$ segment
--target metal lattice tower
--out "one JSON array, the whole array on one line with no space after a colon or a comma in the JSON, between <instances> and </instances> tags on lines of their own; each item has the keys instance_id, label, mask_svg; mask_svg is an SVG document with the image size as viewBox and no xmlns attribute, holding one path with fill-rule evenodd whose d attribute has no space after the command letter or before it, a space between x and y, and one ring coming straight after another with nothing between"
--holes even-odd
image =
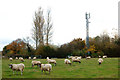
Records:
<instances>
[{"instance_id":1,"label":"metal lattice tower","mask_svg":"<svg viewBox=\"0 0 120 80\"><path fill-rule=\"evenodd\" d=\"M88 15L87 11L85 15L86 21L86 45L89 50L89 45L90 47L89 42L89 25L90 21L89 23L90 16L90 12Z\"/></svg>"}]
</instances>

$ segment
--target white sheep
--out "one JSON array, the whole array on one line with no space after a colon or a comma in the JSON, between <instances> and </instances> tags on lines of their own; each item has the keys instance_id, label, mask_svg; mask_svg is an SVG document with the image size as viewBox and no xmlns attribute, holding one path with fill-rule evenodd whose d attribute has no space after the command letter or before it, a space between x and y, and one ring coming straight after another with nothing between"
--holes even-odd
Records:
<instances>
[{"instance_id":1,"label":"white sheep","mask_svg":"<svg viewBox=\"0 0 120 80\"><path fill-rule=\"evenodd\" d=\"M13 61L13 58L10 57L9 60L12 61Z\"/></svg>"},{"instance_id":2,"label":"white sheep","mask_svg":"<svg viewBox=\"0 0 120 80\"><path fill-rule=\"evenodd\" d=\"M20 61L23 62L24 62L24 60L21 56Z\"/></svg>"},{"instance_id":3,"label":"white sheep","mask_svg":"<svg viewBox=\"0 0 120 80\"><path fill-rule=\"evenodd\" d=\"M19 57L19 59L22 59L22 57Z\"/></svg>"},{"instance_id":4,"label":"white sheep","mask_svg":"<svg viewBox=\"0 0 120 80\"><path fill-rule=\"evenodd\" d=\"M43 73L43 71L48 71L50 75L50 71L52 70L52 65L50 64L41 64L40 67Z\"/></svg>"},{"instance_id":5,"label":"white sheep","mask_svg":"<svg viewBox=\"0 0 120 80\"><path fill-rule=\"evenodd\" d=\"M34 67L34 65L40 66L41 64L41 62L39 61L32 61L31 64L32 62L32 67Z\"/></svg>"},{"instance_id":6,"label":"white sheep","mask_svg":"<svg viewBox=\"0 0 120 80\"><path fill-rule=\"evenodd\" d=\"M86 59L90 59L92 57L89 56L87 57L86 58Z\"/></svg>"},{"instance_id":7,"label":"white sheep","mask_svg":"<svg viewBox=\"0 0 120 80\"><path fill-rule=\"evenodd\" d=\"M14 58L17 60L18 60L18 57Z\"/></svg>"},{"instance_id":8,"label":"white sheep","mask_svg":"<svg viewBox=\"0 0 120 80\"><path fill-rule=\"evenodd\" d=\"M14 73L14 71L21 71L21 76L25 67L26 66L22 63L19 64L9 64L9 66L13 71L13 75Z\"/></svg>"},{"instance_id":9,"label":"white sheep","mask_svg":"<svg viewBox=\"0 0 120 80\"><path fill-rule=\"evenodd\" d=\"M103 58L107 58L106 54L105 56L104 54Z\"/></svg>"},{"instance_id":10,"label":"white sheep","mask_svg":"<svg viewBox=\"0 0 120 80\"><path fill-rule=\"evenodd\" d=\"M72 60L72 62L77 62L81 63L81 61L75 57L73 57Z\"/></svg>"},{"instance_id":11,"label":"white sheep","mask_svg":"<svg viewBox=\"0 0 120 80\"><path fill-rule=\"evenodd\" d=\"M103 62L103 59L101 58L98 59L99 65Z\"/></svg>"},{"instance_id":12,"label":"white sheep","mask_svg":"<svg viewBox=\"0 0 120 80\"><path fill-rule=\"evenodd\" d=\"M29 60L31 60L31 57L29 57Z\"/></svg>"},{"instance_id":13,"label":"white sheep","mask_svg":"<svg viewBox=\"0 0 120 80\"><path fill-rule=\"evenodd\" d=\"M81 57L77 57L77 59L81 60L82 57L80 56Z\"/></svg>"},{"instance_id":14,"label":"white sheep","mask_svg":"<svg viewBox=\"0 0 120 80\"><path fill-rule=\"evenodd\" d=\"M37 57L33 57L34 61L36 58Z\"/></svg>"},{"instance_id":15,"label":"white sheep","mask_svg":"<svg viewBox=\"0 0 120 80\"><path fill-rule=\"evenodd\" d=\"M54 63L56 67L56 60L51 59L50 60L48 56L47 58L47 62L50 63Z\"/></svg>"},{"instance_id":16,"label":"white sheep","mask_svg":"<svg viewBox=\"0 0 120 80\"><path fill-rule=\"evenodd\" d=\"M72 59L73 56L70 56L67 58Z\"/></svg>"},{"instance_id":17,"label":"white sheep","mask_svg":"<svg viewBox=\"0 0 120 80\"><path fill-rule=\"evenodd\" d=\"M67 59L65 59L64 62L66 64L70 64L71 66L71 61Z\"/></svg>"},{"instance_id":18,"label":"white sheep","mask_svg":"<svg viewBox=\"0 0 120 80\"><path fill-rule=\"evenodd\" d=\"M101 58L101 56L97 56L100 58Z\"/></svg>"}]
</instances>

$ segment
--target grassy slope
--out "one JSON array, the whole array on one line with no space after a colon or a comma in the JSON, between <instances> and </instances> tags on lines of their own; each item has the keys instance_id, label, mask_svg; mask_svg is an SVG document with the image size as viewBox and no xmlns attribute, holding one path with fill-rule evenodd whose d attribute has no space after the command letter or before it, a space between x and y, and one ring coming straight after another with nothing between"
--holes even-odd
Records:
<instances>
[{"instance_id":1,"label":"grassy slope","mask_svg":"<svg viewBox=\"0 0 120 80\"><path fill-rule=\"evenodd\" d=\"M71 66L69 65L64 64L64 59L56 59L57 63L57 66L54 66L53 64L53 68L49 76L48 72L46 72L46 74L41 72L40 68L36 67L36 65L33 69L31 66L31 61L33 60L27 60L26 58L25 62L22 62L25 64L25 68L22 77L18 71L18 75L14 75L13 76L12 71L13 70L9 69L8 64L13 63L20 63L20 61L18 60L10 61L7 59L3 59L2 62L3 60L2 71L3 69L2 76L4 78L118 78L118 58L108 58L104 59L104 60L103 64L99 66L97 60L99 59L97 58L91 58L93 59L85 60L87 59L82 59L81 62L82 62L81 64L77 63L73 63ZM47 59L41 59L39 60L43 63L47 63L46 60Z\"/></svg>"}]
</instances>

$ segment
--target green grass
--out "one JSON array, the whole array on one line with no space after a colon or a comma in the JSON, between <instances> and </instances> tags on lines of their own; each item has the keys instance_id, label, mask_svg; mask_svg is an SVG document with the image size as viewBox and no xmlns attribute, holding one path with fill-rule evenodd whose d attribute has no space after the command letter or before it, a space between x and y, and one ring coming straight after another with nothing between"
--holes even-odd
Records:
<instances>
[{"instance_id":1,"label":"green grass","mask_svg":"<svg viewBox=\"0 0 120 80\"><path fill-rule=\"evenodd\" d=\"M34 68L30 67L32 66L31 63L32 60L29 60L25 59L25 62L22 62L25 64L25 68L22 76L21 76L19 71L17 76L16 71L14 76L13 73L11 69L9 68L8 64L13 63L20 63L20 61L18 60L9 61L8 59L3 59L2 62L2 78L118 78L118 58L108 58L104 59L104 61L99 67L98 62L98 58L91 58L93 59L85 60L87 59L82 59L80 64L78 63L73 63L71 66L69 65L64 64L64 59L56 59L57 63L57 66L54 66L52 63L52 70L50 74L49 75L47 71L46 74L44 72L42 73L39 67L35 66ZM37 59L39 60L43 63L47 63L46 60L47 59Z\"/></svg>"}]
</instances>

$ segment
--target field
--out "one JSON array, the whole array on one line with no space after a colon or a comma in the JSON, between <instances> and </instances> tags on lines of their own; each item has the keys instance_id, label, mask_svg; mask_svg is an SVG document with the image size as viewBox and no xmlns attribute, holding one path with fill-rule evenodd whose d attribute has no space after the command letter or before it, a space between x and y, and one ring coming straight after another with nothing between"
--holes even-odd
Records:
<instances>
[{"instance_id":1,"label":"field","mask_svg":"<svg viewBox=\"0 0 120 80\"><path fill-rule=\"evenodd\" d=\"M44 73L44 72L42 73L39 67L35 66L36 67L30 67L32 66L31 63L32 60L29 60L25 59L25 62L22 62L25 64L25 68L22 77L19 71L17 75L15 71L15 73L14 76L12 71L9 67L8 64L13 63L20 63L20 61L18 60L9 61L8 59L3 59L2 62L2 78L118 78L118 58L108 58L104 59L104 63L103 61L102 65L98 65L98 58L91 58L93 59L85 60L87 59L83 59L82 58L81 63L73 63L71 66L69 65L64 64L64 59L56 59L57 63L57 66L52 65L52 70L50 74L48 72ZM39 60L43 63L47 63L46 60L47 59L36 59Z\"/></svg>"}]
</instances>

